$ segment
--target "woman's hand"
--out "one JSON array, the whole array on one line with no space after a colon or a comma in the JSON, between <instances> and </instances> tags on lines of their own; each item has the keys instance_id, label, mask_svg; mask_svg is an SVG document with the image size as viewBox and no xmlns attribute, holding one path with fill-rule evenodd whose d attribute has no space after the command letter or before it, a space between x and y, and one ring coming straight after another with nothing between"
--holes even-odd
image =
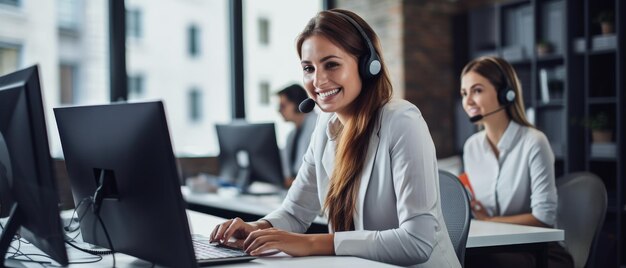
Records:
<instances>
[{"instance_id":1,"label":"woman's hand","mask_svg":"<svg viewBox=\"0 0 626 268\"><path fill-rule=\"evenodd\" d=\"M234 218L236 219L231 219L215 227L210 237L210 242L217 242L223 244L227 243L231 237L238 239L243 239L247 238L250 233L254 231L272 227L269 222L263 220L255 222L248 223L239 218Z\"/></svg>"},{"instance_id":2,"label":"woman's hand","mask_svg":"<svg viewBox=\"0 0 626 268\"><path fill-rule=\"evenodd\" d=\"M471 203L471 209L475 218L479 220L489 220L490 218L481 202L476 200L472 200Z\"/></svg>"},{"instance_id":3,"label":"woman's hand","mask_svg":"<svg viewBox=\"0 0 626 268\"><path fill-rule=\"evenodd\" d=\"M297 234L273 228L252 231L244 242L244 248L247 253L254 256L272 254L276 253L281 251L289 255L294 256L327 255L334 255L334 234L317 234L313 235Z\"/></svg>"}]
</instances>

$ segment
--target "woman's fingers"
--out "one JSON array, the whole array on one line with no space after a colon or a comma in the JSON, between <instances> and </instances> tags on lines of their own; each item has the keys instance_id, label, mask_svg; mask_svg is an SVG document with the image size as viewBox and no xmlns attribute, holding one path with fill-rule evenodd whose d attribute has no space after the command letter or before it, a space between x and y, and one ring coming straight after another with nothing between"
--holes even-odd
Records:
<instances>
[{"instance_id":1,"label":"woman's fingers","mask_svg":"<svg viewBox=\"0 0 626 268\"><path fill-rule=\"evenodd\" d=\"M269 233L267 234L261 235L257 237L246 247L244 247L245 251L250 254L253 251L260 247L269 242L279 241L281 236Z\"/></svg>"},{"instance_id":2,"label":"woman's fingers","mask_svg":"<svg viewBox=\"0 0 626 268\"><path fill-rule=\"evenodd\" d=\"M267 229L257 230L250 233L245 240L243 245L245 250L246 249L247 249L253 241L259 237L267 234L276 230L275 228L269 228Z\"/></svg>"},{"instance_id":3,"label":"woman's fingers","mask_svg":"<svg viewBox=\"0 0 626 268\"><path fill-rule=\"evenodd\" d=\"M210 238L210 242L218 242L223 239L224 232L225 232L228 226L230 226L233 220L232 219L222 223L215 228Z\"/></svg>"},{"instance_id":4,"label":"woman's fingers","mask_svg":"<svg viewBox=\"0 0 626 268\"><path fill-rule=\"evenodd\" d=\"M246 228L245 224L246 224L243 220L239 218L234 218L231 223L226 229L223 234L222 243L228 242L235 232L240 231L240 230Z\"/></svg>"}]
</instances>

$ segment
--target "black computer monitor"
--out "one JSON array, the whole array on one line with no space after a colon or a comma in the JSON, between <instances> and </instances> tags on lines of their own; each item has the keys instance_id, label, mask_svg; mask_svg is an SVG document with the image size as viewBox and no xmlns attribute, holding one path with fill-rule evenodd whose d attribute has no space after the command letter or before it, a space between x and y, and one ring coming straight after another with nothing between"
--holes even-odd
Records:
<instances>
[{"instance_id":1,"label":"black computer monitor","mask_svg":"<svg viewBox=\"0 0 626 268\"><path fill-rule=\"evenodd\" d=\"M163 103L158 102L113 104L107 105L58 108L54 109L75 203L93 196L97 188L102 185L99 215L108 231L113 248L117 251L169 267L196 267L198 263L195 258L186 211L186 205L182 197L175 158L171 143ZM96 215L92 210L78 210L82 235L85 242L104 247L109 247L108 241ZM249 257L229 261L244 261L253 258Z\"/></svg>"},{"instance_id":2,"label":"black computer monitor","mask_svg":"<svg viewBox=\"0 0 626 268\"><path fill-rule=\"evenodd\" d=\"M61 265L67 265L68 261L58 206L59 201L52 161L50 156L48 139L40 84L38 67L34 66L0 77L0 144L0 194L7 195L1 198L2 214L7 215L6 208L11 208L9 218L0 237L0 256L5 256L12 240L19 228L21 237L33 244Z\"/></svg>"},{"instance_id":3,"label":"black computer monitor","mask_svg":"<svg viewBox=\"0 0 626 268\"><path fill-rule=\"evenodd\" d=\"M255 181L260 181L269 183L281 190L284 186L284 175L281 162L280 153L277 144L274 123L248 123L244 121L235 121L229 124L217 124L216 128L220 151L219 157L220 167L220 177L237 185L243 193L249 193L248 189L251 183Z\"/></svg>"}]
</instances>

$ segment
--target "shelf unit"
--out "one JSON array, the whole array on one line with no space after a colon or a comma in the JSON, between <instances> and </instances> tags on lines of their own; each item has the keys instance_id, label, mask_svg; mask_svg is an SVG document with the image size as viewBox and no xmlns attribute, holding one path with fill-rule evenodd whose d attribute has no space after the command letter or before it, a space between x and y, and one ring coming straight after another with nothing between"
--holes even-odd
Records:
<instances>
[{"instance_id":1,"label":"shelf unit","mask_svg":"<svg viewBox=\"0 0 626 268\"><path fill-rule=\"evenodd\" d=\"M607 187L608 197L608 207L606 219L599 240L596 256L591 256L590 264L600 267L616 267L626 264L626 217L626 184L624 180L626 174L625 153L626 93L625 38L626 2L622 0L523 0L497 3L470 10L466 17L467 40L461 41L467 44L466 62L474 58L485 55L496 55L507 59L514 67L521 81L525 105L537 128L544 132L550 141L556 158L555 169L557 178L567 173L579 171L589 171L601 177ZM612 137L606 143L593 142L591 128L603 124L608 125ZM613 33L603 34L596 18L605 11L614 18ZM538 49L538 43L549 43L552 48L547 52ZM457 112L457 122L465 119Z\"/></svg>"}]
</instances>

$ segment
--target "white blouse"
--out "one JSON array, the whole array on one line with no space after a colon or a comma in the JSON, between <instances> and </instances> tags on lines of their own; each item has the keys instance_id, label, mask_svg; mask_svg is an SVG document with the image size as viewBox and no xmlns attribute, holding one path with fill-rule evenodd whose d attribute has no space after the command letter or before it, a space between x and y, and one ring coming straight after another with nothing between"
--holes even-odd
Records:
<instances>
[{"instance_id":1,"label":"white blouse","mask_svg":"<svg viewBox=\"0 0 626 268\"><path fill-rule=\"evenodd\" d=\"M498 158L490 146L484 130L473 135L465 142L463 160L466 173L473 188L476 199L481 202L490 216L506 216L529 213L546 225L554 226L556 220L557 198L554 170L554 155L546 136L537 129L520 125L511 120L497 146L500 153Z\"/></svg>"}]
</instances>

